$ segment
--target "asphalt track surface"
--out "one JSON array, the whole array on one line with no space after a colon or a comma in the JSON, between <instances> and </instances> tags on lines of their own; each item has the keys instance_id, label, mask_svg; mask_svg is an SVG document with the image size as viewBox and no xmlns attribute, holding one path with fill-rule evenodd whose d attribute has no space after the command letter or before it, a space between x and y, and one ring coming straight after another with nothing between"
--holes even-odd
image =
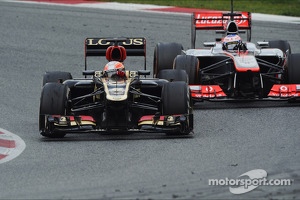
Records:
<instances>
[{"instance_id":1,"label":"asphalt track surface","mask_svg":"<svg viewBox=\"0 0 300 200\"><path fill-rule=\"evenodd\" d=\"M254 198L269 199L275 198L284 199L300 199L300 166L299 145L300 115L299 104L289 104L285 102L204 103L195 107L195 132L193 136L181 138L168 137L163 134L141 134L119 135L83 134L68 135L63 139L46 139L38 134L38 115L42 76L45 71L60 70L72 72L74 77L80 77L84 64L84 41L85 37L118 36L144 36L147 40L147 65L151 70L154 46L158 42L181 42L186 49L190 46L190 16L166 14L104 10L85 8L78 8L44 5L35 5L0 2L0 21L1 27L0 50L0 93L1 127L21 137L26 142L26 149L19 157L0 165L0 199L104 199L117 198L140 199L250 199ZM264 169L268 174L268 179L293 179L292 186L261 186L250 192L236 196L229 192L229 186L208 186L208 179L234 179L244 173L256 169ZM263 40L286 39L291 43L292 51L300 53L299 25L270 22L265 23L253 21L253 41ZM142 68L142 62L127 62L128 69ZM102 68L104 60L91 60L92 68ZM211 35L202 34L201 38L208 41L213 39Z\"/></svg>"}]
</instances>

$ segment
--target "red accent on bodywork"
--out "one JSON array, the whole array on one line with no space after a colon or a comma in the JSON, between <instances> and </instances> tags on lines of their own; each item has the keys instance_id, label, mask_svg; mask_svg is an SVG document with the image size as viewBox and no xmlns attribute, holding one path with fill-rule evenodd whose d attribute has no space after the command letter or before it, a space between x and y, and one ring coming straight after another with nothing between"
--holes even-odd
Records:
<instances>
[{"instance_id":1,"label":"red accent on bodywork","mask_svg":"<svg viewBox=\"0 0 300 200\"><path fill-rule=\"evenodd\" d=\"M206 98L215 98L226 97L226 95L223 91L219 85L190 85L191 95L194 98L201 98L199 99Z\"/></svg>"},{"instance_id":2,"label":"red accent on bodywork","mask_svg":"<svg viewBox=\"0 0 300 200\"><path fill-rule=\"evenodd\" d=\"M82 121L87 121L96 122L94 118L91 116L90 116L81 115L77 117L80 117ZM75 121L75 120L74 116L67 116L55 115L51 115L54 117L69 117L70 121Z\"/></svg>"},{"instance_id":3,"label":"red accent on bodywork","mask_svg":"<svg viewBox=\"0 0 300 200\"><path fill-rule=\"evenodd\" d=\"M89 121L96 122L93 117L89 116L80 116L82 121ZM74 118L73 119L74 121Z\"/></svg>"},{"instance_id":4,"label":"red accent on bodywork","mask_svg":"<svg viewBox=\"0 0 300 200\"><path fill-rule=\"evenodd\" d=\"M4 154L0 154L0 160L6 157L8 156Z\"/></svg>"},{"instance_id":5,"label":"red accent on bodywork","mask_svg":"<svg viewBox=\"0 0 300 200\"><path fill-rule=\"evenodd\" d=\"M139 121L140 122L146 121L150 121L153 120L154 115L148 115L141 117ZM160 116L159 120L164 120L164 116Z\"/></svg>"},{"instance_id":6,"label":"red accent on bodywork","mask_svg":"<svg viewBox=\"0 0 300 200\"><path fill-rule=\"evenodd\" d=\"M106 53L106 58L109 62L112 61L116 61L123 62L126 58L126 51L124 47L122 46L111 46L107 48Z\"/></svg>"},{"instance_id":7,"label":"red accent on bodywork","mask_svg":"<svg viewBox=\"0 0 300 200\"><path fill-rule=\"evenodd\" d=\"M271 89L268 95L270 97L282 97L280 98L300 97L300 84L287 84L283 85L279 84L275 84Z\"/></svg>"}]
</instances>

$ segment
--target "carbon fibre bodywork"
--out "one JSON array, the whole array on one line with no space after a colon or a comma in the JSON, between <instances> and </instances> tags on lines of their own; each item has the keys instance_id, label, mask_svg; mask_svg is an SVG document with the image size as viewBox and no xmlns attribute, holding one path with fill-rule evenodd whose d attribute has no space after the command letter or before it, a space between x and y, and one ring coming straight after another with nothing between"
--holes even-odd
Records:
<instances>
[{"instance_id":1,"label":"carbon fibre bodywork","mask_svg":"<svg viewBox=\"0 0 300 200\"><path fill-rule=\"evenodd\" d=\"M193 128L193 117L192 110L190 106L190 95L188 84L184 82L169 82L168 80L155 78L148 78L145 76L150 75L150 71L145 69L141 70L133 71L126 70L124 76L120 77L106 77L106 71L87 70L86 65L83 74L86 78L73 78L65 72L47 72L43 81L44 85L42 89L39 120L39 128L42 135L48 137L64 137L67 133L98 132L116 132L121 133L130 131L137 132L161 132L171 134L182 134L186 135L192 132ZM112 46L125 46L128 51L128 56L145 56L145 46L146 42L144 38L102 38L92 39L90 38L86 40L86 57L89 56L105 55L105 48ZM178 92L183 97L179 99L173 98ZM87 46L92 44L92 49Z\"/></svg>"}]
</instances>

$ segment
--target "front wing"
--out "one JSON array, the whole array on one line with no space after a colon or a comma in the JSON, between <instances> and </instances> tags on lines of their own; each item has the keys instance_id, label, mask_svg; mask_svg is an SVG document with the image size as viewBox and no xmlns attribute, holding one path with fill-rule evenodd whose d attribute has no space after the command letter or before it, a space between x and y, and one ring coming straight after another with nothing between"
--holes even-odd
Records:
<instances>
[{"instance_id":1,"label":"front wing","mask_svg":"<svg viewBox=\"0 0 300 200\"><path fill-rule=\"evenodd\" d=\"M40 131L57 132L73 133L92 132L138 132L156 132L175 133L188 134L193 131L193 114L184 114L180 115L170 115L162 116L152 115L148 115L141 117L137 124L137 128L117 129L111 129L103 127L101 128L97 127L97 123L95 119L91 116L87 116L83 115L75 116L49 115L45 115L46 124L47 130L42 130Z\"/></svg>"},{"instance_id":2,"label":"front wing","mask_svg":"<svg viewBox=\"0 0 300 200\"><path fill-rule=\"evenodd\" d=\"M210 100L238 100L227 96L224 91L223 91L219 85L190 85L191 95L192 99L197 102L197 101ZM267 98L259 99L255 99L258 100L290 100L295 99L300 100L300 84L274 84L269 93L268 94Z\"/></svg>"}]
</instances>

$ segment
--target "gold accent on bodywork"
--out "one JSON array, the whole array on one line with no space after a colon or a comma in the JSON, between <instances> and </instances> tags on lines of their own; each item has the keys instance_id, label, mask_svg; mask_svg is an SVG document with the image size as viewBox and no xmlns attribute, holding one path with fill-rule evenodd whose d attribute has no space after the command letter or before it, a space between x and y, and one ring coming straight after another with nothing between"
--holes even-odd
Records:
<instances>
[{"instance_id":1,"label":"gold accent on bodywork","mask_svg":"<svg viewBox=\"0 0 300 200\"><path fill-rule=\"evenodd\" d=\"M128 94L130 83L132 82L132 78L129 78L125 80L118 81L114 81L110 83L108 82L113 80L109 80L106 78L101 78L101 80L103 84L106 95L106 99L108 100L115 101L123 101L127 99L128 98ZM111 86L116 85L116 93L118 88L117 86L119 84L125 84L124 94L122 95L111 95L109 90L108 87L109 86Z\"/></svg>"}]
</instances>

